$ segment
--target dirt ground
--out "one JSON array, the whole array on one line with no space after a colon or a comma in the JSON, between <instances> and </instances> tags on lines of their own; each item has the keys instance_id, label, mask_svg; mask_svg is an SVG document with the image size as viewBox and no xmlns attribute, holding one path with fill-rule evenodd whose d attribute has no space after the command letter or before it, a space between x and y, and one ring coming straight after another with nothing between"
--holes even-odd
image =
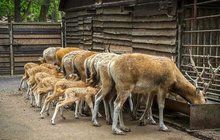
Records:
<instances>
[{"instance_id":1,"label":"dirt ground","mask_svg":"<svg viewBox=\"0 0 220 140\"><path fill-rule=\"evenodd\" d=\"M125 119L125 123L131 128L132 132L127 133L127 135L123 136L119 136L111 134L111 126L105 124L104 118L99 118L102 125L101 127L95 127L91 125L91 117L82 117L78 120L74 119L72 111L65 111L64 114L66 116L66 120L64 120L58 115L56 123L58 123L55 126L51 125L50 122L51 115L44 118L46 119L40 119L39 109L31 107L28 101L24 99L23 95L17 91L17 89L20 77L10 78L2 78L1 76L0 81L0 139L4 140L19 139L17 140L32 139L32 140L39 139L43 140L46 139L52 140L59 139L79 139L83 140L85 139L96 140L103 139L101 140L112 139L116 140L119 139L124 139L129 140L133 139L146 140L155 140L159 139L164 140L192 140L197 139L189 134L173 128L168 126L171 132L164 132L158 131L158 126L149 125L142 127L137 125L137 122L126 120Z\"/></svg>"}]
</instances>

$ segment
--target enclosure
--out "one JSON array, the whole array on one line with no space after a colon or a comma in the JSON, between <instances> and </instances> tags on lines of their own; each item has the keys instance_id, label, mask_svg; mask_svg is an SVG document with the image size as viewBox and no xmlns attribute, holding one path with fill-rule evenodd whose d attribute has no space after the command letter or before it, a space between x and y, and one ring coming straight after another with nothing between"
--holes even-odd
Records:
<instances>
[{"instance_id":1,"label":"enclosure","mask_svg":"<svg viewBox=\"0 0 220 140\"><path fill-rule=\"evenodd\" d=\"M103 52L107 50L120 54L127 53L141 53L168 57L173 60L184 75L186 76L185 72L196 79L196 73L189 64L190 60L189 50L192 50L192 56L195 61L197 69L201 72L204 66L206 71L203 77L206 82L210 81L212 72L211 73L209 62L216 69L220 64L220 0L194 0L190 1L186 0L86 0L82 1L78 0L60 0L59 10L66 14L62 18L62 23L18 23L14 22L10 23L0 23L0 75L19 75L24 72L23 67L26 62L37 62L44 49L48 47L64 47L76 45L83 49L99 52ZM215 129L220 127L220 70L216 75L211 87L209 87L206 97L208 98L210 104L202 106L192 106L178 99L169 98L166 102L167 109L173 112L180 112L185 115L179 117L184 121L186 120L189 126L185 127L179 119L177 125L190 131L196 129ZM168 121L175 115L171 114L170 118L168 114ZM202 88L202 83L198 83L201 90ZM173 122L172 124L176 125L176 121Z\"/></svg>"}]
</instances>

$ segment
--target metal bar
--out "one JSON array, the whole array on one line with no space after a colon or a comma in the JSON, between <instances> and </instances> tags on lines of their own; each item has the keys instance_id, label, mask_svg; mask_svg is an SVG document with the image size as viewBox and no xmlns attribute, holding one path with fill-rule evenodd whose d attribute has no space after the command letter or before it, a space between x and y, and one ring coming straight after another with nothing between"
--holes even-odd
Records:
<instances>
[{"instance_id":1,"label":"metal bar","mask_svg":"<svg viewBox=\"0 0 220 140\"><path fill-rule=\"evenodd\" d=\"M220 29L213 29L211 30L195 30L187 31L183 31L183 33L195 33L208 32L220 32Z\"/></svg>"},{"instance_id":2,"label":"metal bar","mask_svg":"<svg viewBox=\"0 0 220 140\"><path fill-rule=\"evenodd\" d=\"M197 11L197 0L194 0L193 11L194 9L194 15L193 13L194 17L194 27L196 25Z\"/></svg>"},{"instance_id":3,"label":"metal bar","mask_svg":"<svg viewBox=\"0 0 220 140\"><path fill-rule=\"evenodd\" d=\"M198 57L204 57L209 58L207 57L214 58L220 58L220 56L216 56L202 55L193 55L191 56ZM187 54L183 54L182 57L186 56L189 57L191 55Z\"/></svg>"},{"instance_id":4,"label":"metal bar","mask_svg":"<svg viewBox=\"0 0 220 140\"><path fill-rule=\"evenodd\" d=\"M213 44L207 45L197 44L195 45L189 44L185 44L181 46L186 47L220 47L220 43L219 45L211 45Z\"/></svg>"},{"instance_id":5,"label":"metal bar","mask_svg":"<svg viewBox=\"0 0 220 140\"><path fill-rule=\"evenodd\" d=\"M12 46L13 42L13 26L12 21L9 25L9 29L10 33L9 31L10 45L10 67L11 71L10 74L13 75L14 75L14 59L13 48L13 44Z\"/></svg>"},{"instance_id":6,"label":"metal bar","mask_svg":"<svg viewBox=\"0 0 220 140\"><path fill-rule=\"evenodd\" d=\"M208 99L213 101L220 102L220 99L209 97L207 97Z\"/></svg>"},{"instance_id":7,"label":"metal bar","mask_svg":"<svg viewBox=\"0 0 220 140\"><path fill-rule=\"evenodd\" d=\"M214 14L216 15L203 16L201 16L196 18L197 20L201 19L212 18L220 17L220 14ZM193 18L187 18L183 19L187 21L188 20L194 20L194 16Z\"/></svg>"},{"instance_id":8,"label":"metal bar","mask_svg":"<svg viewBox=\"0 0 220 140\"><path fill-rule=\"evenodd\" d=\"M200 5L207 4L220 1L220 0L208 0L210 1L199 2L198 1L197 6ZM187 5L182 5L185 7L193 6L193 4L185 4Z\"/></svg>"}]
</instances>

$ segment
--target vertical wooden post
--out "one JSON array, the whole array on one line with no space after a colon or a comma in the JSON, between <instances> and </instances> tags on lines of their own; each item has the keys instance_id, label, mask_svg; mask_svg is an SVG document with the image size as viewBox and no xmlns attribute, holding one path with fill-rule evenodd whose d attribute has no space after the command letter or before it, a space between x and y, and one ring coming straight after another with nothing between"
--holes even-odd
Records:
<instances>
[{"instance_id":1,"label":"vertical wooden post","mask_svg":"<svg viewBox=\"0 0 220 140\"><path fill-rule=\"evenodd\" d=\"M178 54L177 59L177 67L180 68L181 64L181 48L182 42L181 37L182 31L181 26L182 25L178 24L178 38L177 36L178 40L177 51Z\"/></svg>"},{"instance_id":2,"label":"vertical wooden post","mask_svg":"<svg viewBox=\"0 0 220 140\"><path fill-rule=\"evenodd\" d=\"M177 66L180 70L181 66L181 62L182 52L182 31L183 17L184 7L183 9L184 1L183 2L182 0L181 5L180 7L177 7L177 14L176 12L177 16L177 41L178 39L177 46ZM177 3L176 5L178 5Z\"/></svg>"},{"instance_id":3,"label":"vertical wooden post","mask_svg":"<svg viewBox=\"0 0 220 140\"><path fill-rule=\"evenodd\" d=\"M61 36L62 46L63 48L66 47L66 29L65 18L62 18L61 27Z\"/></svg>"},{"instance_id":4,"label":"vertical wooden post","mask_svg":"<svg viewBox=\"0 0 220 140\"><path fill-rule=\"evenodd\" d=\"M61 43L60 41L61 44L62 49L64 47L63 40L63 30L64 32L63 25L63 20L60 25L60 30L61 34L60 32L61 38Z\"/></svg>"},{"instance_id":5,"label":"vertical wooden post","mask_svg":"<svg viewBox=\"0 0 220 140\"><path fill-rule=\"evenodd\" d=\"M10 45L10 72L11 70L10 74L13 75L14 75L14 61L13 46L13 26L12 22L10 22L9 27L10 33L9 31Z\"/></svg>"}]
</instances>

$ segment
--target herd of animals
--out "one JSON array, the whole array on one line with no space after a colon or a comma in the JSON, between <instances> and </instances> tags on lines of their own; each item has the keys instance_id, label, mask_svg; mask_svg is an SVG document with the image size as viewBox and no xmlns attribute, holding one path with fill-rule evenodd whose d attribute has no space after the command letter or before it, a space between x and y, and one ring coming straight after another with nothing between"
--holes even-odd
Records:
<instances>
[{"instance_id":1,"label":"herd of animals","mask_svg":"<svg viewBox=\"0 0 220 140\"><path fill-rule=\"evenodd\" d=\"M124 134L130 130L124 123L122 113L124 103L128 100L129 108L131 112L135 112L137 105L140 101L138 99L134 105L133 102L135 95L141 95L141 101L145 103L146 107L139 120L141 125L146 125L146 123L156 124L156 123L152 116L151 106L152 106L154 96L156 96L159 112L159 129L166 132L168 129L165 125L163 119L163 112L165 103L165 99L169 93L173 93L182 97L188 102L192 104L202 104L206 103L205 94L208 88L212 83L215 76L220 67L215 69L209 65L212 69L212 79L207 83L202 79L205 69L200 73L196 70L194 61L191 56L191 64L198 77L195 80L190 77L194 84L191 84L184 76L177 67L175 63L169 58L143 54L138 53L122 54L121 55L113 53L107 52L100 53L82 49L75 47L68 47L64 48L56 47L49 47L43 51L43 57L40 58L41 63L39 64L30 62L25 64L24 67L25 72L20 83L19 90L23 90L24 80L27 84L27 91L26 96L30 101L32 106L39 107L41 108L40 115L43 119L45 113L49 115L50 106L55 103L56 106L51 120L51 124L55 125L55 119L59 110L62 118L65 119L63 112L63 108L67 108L74 103L75 105L75 117L78 118L82 113L84 109L90 110L92 115L92 122L94 126L101 126L96 117L100 117L99 108L100 102L103 102L106 120L107 124L112 124L112 132L115 134ZM204 86L203 90L199 89L197 84L200 79Z\"/></svg>"}]
</instances>

